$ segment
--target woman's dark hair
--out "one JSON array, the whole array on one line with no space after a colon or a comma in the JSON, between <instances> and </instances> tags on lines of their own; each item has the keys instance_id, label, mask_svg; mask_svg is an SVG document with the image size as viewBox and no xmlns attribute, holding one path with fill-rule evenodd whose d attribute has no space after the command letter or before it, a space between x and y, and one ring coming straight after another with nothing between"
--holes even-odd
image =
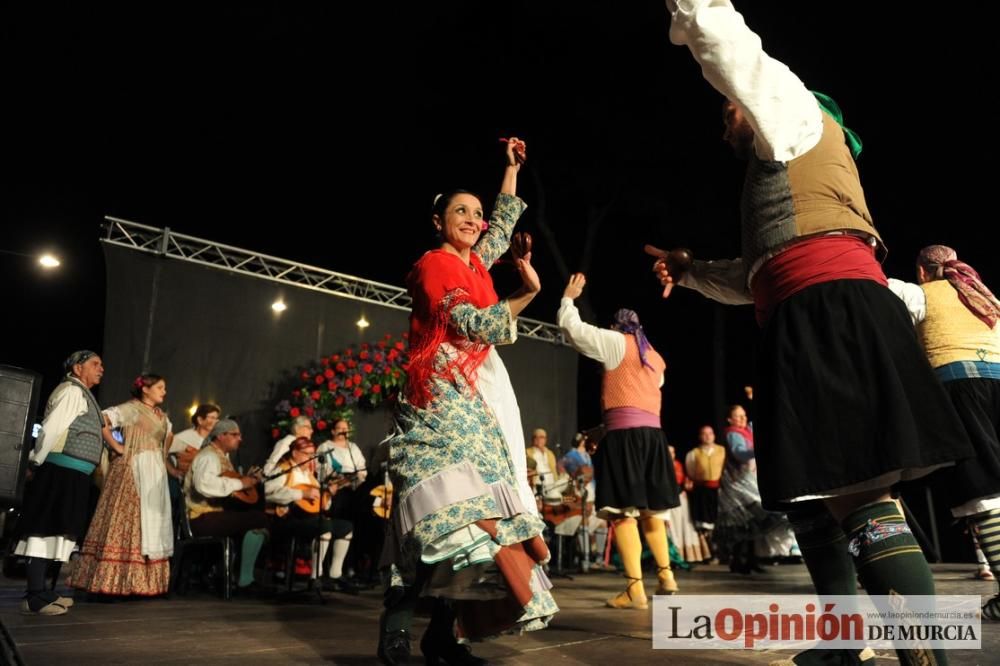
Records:
<instances>
[{"instance_id":1,"label":"woman's dark hair","mask_svg":"<svg viewBox=\"0 0 1000 666\"><path fill-rule=\"evenodd\" d=\"M456 196L462 194L467 194L475 197L481 201L481 197L476 193L463 189L455 189L446 192L438 196L431 209L431 216L437 215L443 219L445 211Z\"/></svg>"},{"instance_id":2,"label":"woman's dark hair","mask_svg":"<svg viewBox=\"0 0 1000 666\"><path fill-rule=\"evenodd\" d=\"M210 413L217 412L221 415L221 408L217 405L209 403L205 403L198 406L191 418L192 425L196 428L199 426L199 421L207 417Z\"/></svg>"},{"instance_id":3,"label":"woman's dark hair","mask_svg":"<svg viewBox=\"0 0 1000 666\"><path fill-rule=\"evenodd\" d=\"M136 377L130 388L130 394L137 399L141 399L142 395L142 389L145 387L149 387L166 379L158 374L144 373Z\"/></svg>"}]
</instances>

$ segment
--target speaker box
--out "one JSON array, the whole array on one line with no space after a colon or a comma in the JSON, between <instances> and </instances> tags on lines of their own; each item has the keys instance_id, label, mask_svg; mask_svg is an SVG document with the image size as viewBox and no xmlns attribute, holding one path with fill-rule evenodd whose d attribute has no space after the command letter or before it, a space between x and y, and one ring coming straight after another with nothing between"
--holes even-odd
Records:
<instances>
[{"instance_id":1,"label":"speaker box","mask_svg":"<svg viewBox=\"0 0 1000 666\"><path fill-rule=\"evenodd\" d=\"M19 507L22 501L28 452L31 446L33 425L37 414L42 377L38 372L0 364L0 506Z\"/></svg>"}]
</instances>

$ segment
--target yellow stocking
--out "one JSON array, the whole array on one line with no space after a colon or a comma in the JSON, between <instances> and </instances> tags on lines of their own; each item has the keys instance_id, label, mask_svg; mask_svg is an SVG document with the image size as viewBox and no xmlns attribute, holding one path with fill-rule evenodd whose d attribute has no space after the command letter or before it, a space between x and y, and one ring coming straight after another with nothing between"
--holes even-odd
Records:
<instances>
[{"instance_id":1,"label":"yellow stocking","mask_svg":"<svg viewBox=\"0 0 1000 666\"><path fill-rule=\"evenodd\" d=\"M641 565L641 545L636 520L632 518L625 518L615 522L614 527L615 542L622 560L628 584L624 592L607 601L608 606L614 608L632 608L643 609L647 608L647 601L642 580Z\"/></svg>"},{"instance_id":2,"label":"yellow stocking","mask_svg":"<svg viewBox=\"0 0 1000 666\"><path fill-rule=\"evenodd\" d=\"M653 517L644 517L642 521L642 529L648 545L655 559L657 566L658 585L656 594L673 594L677 592L678 588L670 568L669 547L664 520Z\"/></svg>"}]
</instances>

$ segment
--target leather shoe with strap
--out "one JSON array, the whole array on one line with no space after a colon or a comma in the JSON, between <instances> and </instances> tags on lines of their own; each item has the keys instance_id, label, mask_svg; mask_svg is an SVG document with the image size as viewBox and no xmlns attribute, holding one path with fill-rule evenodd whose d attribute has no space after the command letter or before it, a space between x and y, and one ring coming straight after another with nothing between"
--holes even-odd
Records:
<instances>
[{"instance_id":1,"label":"leather shoe with strap","mask_svg":"<svg viewBox=\"0 0 1000 666\"><path fill-rule=\"evenodd\" d=\"M606 606L618 609L632 608L642 610L648 608L648 601L644 589L642 579L625 576L628 583L625 590L618 595L606 601ZM637 586L637 589L633 591L633 586Z\"/></svg>"}]
</instances>

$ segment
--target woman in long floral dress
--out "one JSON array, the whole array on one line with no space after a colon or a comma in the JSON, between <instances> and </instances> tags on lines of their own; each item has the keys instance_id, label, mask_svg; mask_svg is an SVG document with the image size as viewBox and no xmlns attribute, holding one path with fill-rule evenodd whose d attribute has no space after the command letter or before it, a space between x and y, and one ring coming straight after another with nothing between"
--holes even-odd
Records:
<instances>
[{"instance_id":1,"label":"woman in long floral dress","mask_svg":"<svg viewBox=\"0 0 1000 666\"><path fill-rule=\"evenodd\" d=\"M130 390L135 399L104 411L113 428L122 428L124 435L123 448L111 463L93 519L82 545L81 556L69 582L73 586L91 593L119 596L154 596L167 593L169 585L169 559L173 551L173 536L165 457L170 444L172 426L160 407L166 395L165 379L155 374L143 374L136 378Z\"/></svg>"},{"instance_id":2,"label":"woman in long floral dress","mask_svg":"<svg viewBox=\"0 0 1000 666\"><path fill-rule=\"evenodd\" d=\"M519 409L508 376L494 346L516 340L516 317L541 289L528 253L516 262L524 285L506 300L498 300L487 269L507 250L514 225L526 206L516 195L516 178L524 152L524 143L513 137L508 144L506 173L486 232L479 197L460 190L436 198L431 218L442 239L440 248L424 254L410 273L407 284L413 299L410 334L411 351L407 391L397 410L397 431L389 441L389 469L396 495L386 550L393 558L379 650L383 663L399 663L409 654L408 631L417 596L435 597L435 608L420 647L428 662L478 663L455 638L478 639L502 632L538 629L558 610L548 590L552 587L539 566L549 555L540 537L543 528L528 481Z\"/></svg>"}]
</instances>

